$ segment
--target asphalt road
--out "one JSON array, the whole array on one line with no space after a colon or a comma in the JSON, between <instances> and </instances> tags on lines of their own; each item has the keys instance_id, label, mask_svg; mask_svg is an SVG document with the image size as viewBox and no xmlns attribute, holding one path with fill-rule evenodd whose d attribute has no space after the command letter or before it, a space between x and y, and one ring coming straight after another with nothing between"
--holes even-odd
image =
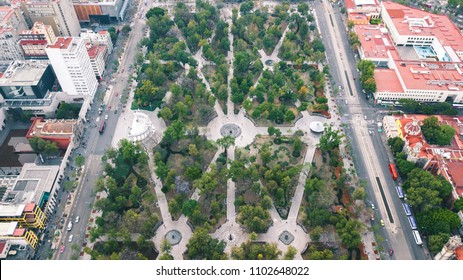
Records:
<instances>
[{"instance_id":1,"label":"asphalt road","mask_svg":"<svg viewBox=\"0 0 463 280\"><path fill-rule=\"evenodd\" d=\"M93 190L97 179L102 174L101 157L106 149L110 147L116 126L118 118L122 109L122 105L120 101L121 91L127 87L128 83L130 65L134 63L137 48L137 44L143 36L143 28L145 25L145 20L136 18L131 26L132 30L127 41L126 51L122 56L122 60L117 72L112 78L110 84L114 89L107 105L101 115L97 113L103 98L98 99L92 104L92 108L87 115L87 121L83 139L87 143L86 147L81 147L73 153L80 153L86 157L85 169L83 174L82 185L78 187L73 200L72 209L64 224L63 234L60 243L66 245L65 252L56 255L56 259L71 259L72 253L71 248L72 244L77 244L80 250L85 240L85 232L94 201L94 194ZM108 114L105 131L101 134L98 131L99 125L102 119ZM70 220L73 222L73 227L71 231L66 231L66 227ZM80 216L80 222L75 224L75 217ZM68 240L71 233L74 237L71 243ZM57 217L61 216L59 209L57 212ZM152 1L148 1L148 6L150 6ZM99 95L104 95L104 90ZM107 87L103 82L103 88ZM143 5L142 1L139 2Z\"/></svg>"},{"instance_id":2,"label":"asphalt road","mask_svg":"<svg viewBox=\"0 0 463 280\"><path fill-rule=\"evenodd\" d=\"M328 1L310 2L315 9L326 50L328 63L331 69L331 73L336 84L344 87L345 93L336 99L344 114L343 121L347 124L346 133L348 138L352 145L352 152L359 177L368 180L367 192L372 203L377 206L375 211L376 223L382 218L386 224L385 228L380 228L380 233L387 239L381 244L387 252L391 247L395 252L393 258L402 259L427 259L425 250L421 247L416 245L407 219L394 187L394 182L391 177L387 166L390 158L385 148L377 129L376 122L382 120L382 115L378 113L379 107L366 100L359 84L359 76L356 69L356 60L350 47L345 26L342 22L338 6L330 7ZM385 196L381 195L376 178L380 180ZM386 202L392 214L387 215Z\"/></svg>"}]
</instances>

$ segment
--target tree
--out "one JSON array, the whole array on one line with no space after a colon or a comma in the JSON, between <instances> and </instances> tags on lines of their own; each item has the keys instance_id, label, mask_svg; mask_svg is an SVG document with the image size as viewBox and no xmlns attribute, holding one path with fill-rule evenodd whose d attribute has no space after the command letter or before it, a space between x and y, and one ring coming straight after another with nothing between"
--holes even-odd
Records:
<instances>
[{"instance_id":1,"label":"tree","mask_svg":"<svg viewBox=\"0 0 463 280\"><path fill-rule=\"evenodd\" d=\"M38 137L34 137L29 139L29 143L31 146L34 152L38 154L42 154L45 156L50 156L55 155L58 153L59 149L56 143L47 140L43 140L43 139Z\"/></svg>"},{"instance_id":2,"label":"tree","mask_svg":"<svg viewBox=\"0 0 463 280\"><path fill-rule=\"evenodd\" d=\"M219 139L216 141L218 145L222 147L226 150L227 149L231 146L235 145L235 138L231 136L224 136L224 137Z\"/></svg>"},{"instance_id":3,"label":"tree","mask_svg":"<svg viewBox=\"0 0 463 280\"><path fill-rule=\"evenodd\" d=\"M255 243L248 240L247 242L243 242L239 247L233 247L231 251L231 255L232 259L239 260L277 260L282 253L278 248L277 243Z\"/></svg>"},{"instance_id":4,"label":"tree","mask_svg":"<svg viewBox=\"0 0 463 280\"><path fill-rule=\"evenodd\" d=\"M308 259L313 260L332 260L334 259L334 255L332 251L328 249L321 250L317 250L315 247L311 247L309 250L308 255Z\"/></svg>"},{"instance_id":5,"label":"tree","mask_svg":"<svg viewBox=\"0 0 463 280\"><path fill-rule=\"evenodd\" d=\"M391 150L393 153L395 155L400 152L402 152L403 148L405 143L403 139L399 137L388 138L388 145L390 146Z\"/></svg>"},{"instance_id":6,"label":"tree","mask_svg":"<svg viewBox=\"0 0 463 280\"><path fill-rule=\"evenodd\" d=\"M444 124L439 125L437 117L432 116L423 120L423 124L421 127L423 134L429 144L434 144L442 146L449 145L454 136L456 132L452 126Z\"/></svg>"},{"instance_id":7,"label":"tree","mask_svg":"<svg viewBox=\"0 0 463 280\"><path fill-rule=\"evenodd\" d=\"M443 246L447 243L450 237L450 235L446 233L440 233L438 234L429 236L428 241L428 247L430 251L434 254L435 254L442 250Z\"/></svg>"},{"instance_id":8,"label":"tree","mask_svg":"<svg viewBox=\"0 0 463 280\"><path fill-rule=\"evenodd\" d=\"M84 165L85 161L85 157L81 155L78 155L75 159L75 161L76 165L80 168Z\"/></svg>"},{"instance_id":9,"label":"tree","mask_svg":"<svg viewBox=\"0 0 463 280\"><path fill-rule=\"evenodd\" d=\"M195 230L187 245L186 244L187 250L185 254L188 259L195 260L223 260L228 259L224 251L225 247L224 241L220 241L211 237L208 232L207 228L200 227Z\"/></svg>"},{"instance_id":10,"label":"tree","mask_svg":"<svg viewBox=\"0 0 463 280\"><path fill-rule=\"evenodd\" d=\"M415 168L409 173L406 181L404 182L403 187L407 196L407 200L410 205L420 212L441 206L442 201L447 200L452 190L451 184L441 177L435 177L430 172L417 168Z\"/></svg>"},{"instance_id":11,"label":"tree","mask_svg":"<svg viewBox=\"0 0 463 280\"><path fill-rule=\"evenodd\" d=\"M356 200L361 200L365 199L366 195L365 189L362 187L358 187L358 188L354 190L353 194L353 198Z\"/></svg>"},{"instance_id":12,"label":"tree","mask_svg":"<svg viewBox=\"0 0 463 280\"><path fill-rule=\"evenodd\" d=\"M59 119L74 119L78 118L79 112L80 110L80 106L72 104L64 103L66 102L61 102L56 113L56 118Z\"/></svg>"},{"instance_id":13,"label":"tree","mask_svg":"<svg viewBox=\"0 0 463 280\"><path fill-rule=\"evenodd\" d=\"M417 213L417 220L418 224L425 234L430 235L434 235L442 233L450 234L453 230L457 230L461 226L461 222L457 214L448 209L440 208L434 208L421 213Z\"/></svg>"},{"instance_id":14,"label":"tree","mask_svg":"<svg viewBox=\"0 0 463 280\"><path fill-rule=\"evenodd\" d=\"M318 242L320 239L321 235L323 232L323 228L321 226L318 226L314 227L310 233L311 240L316 241L314 242Z\"/></svg>"},{"instance_id":15,"label":"tree","mask_svg":"<svg viewBox=\"0 0 463 280\"><path fill-rule=\"evenodd\" d=\"M352 249L358 248L361 242L361 237L359 231L360 223L356 220L346 220L343 216L336 225L337 232L341 238L342 244L347 247L347 248Z\"/></svg>"},{"instance_id":16,"label":"tree","mask_svg":"<svg viewBox=\"0 0 463 280\"><path fill-rule=\"evenodd\" d=\"M456 211L463 211L463 197L461 197L455 201L453 207Z\"/></svg>"},{"instance_id":17,"label":"tree","mask_svg":"<svg viewBox=\"0 0 463 280\"><path fill-rule=\"evenodd\" d=\"M366 79L364 83L363 81L363 86L364 90L368 93L372 93L376 92L376 82L374 78L375 77L370 77Z\"/></svg>"},{"instance_id":18,"label":"tree","mask_svg":"<svg viewBox=\"0 0 463 280\"><path fill-rule=\"evenodd\" d=\"M124 34L128 34L132 29L129 25L124 25L122 29L122 33Z\"/></svg>"},{"instance_id":19,"label":"tree","mask_svg":"<svg viewBox=\"0 0 463 280\"><path fill-rule=\"evenodd\" d=\"M320 140L318 144L317 145L321 150L324 153L331 151L339 147L341 140L343 136L339 134L339 131L333 130L333 127L334 126L330 125L325 127L323 134L320 138Z\"/></svg>"},{"instance_id":20,"label":"tree","mask_svg":"<svg viewBox=\"0 0 463 280\"><path fill-rule=\"evenodd\" d=\"M269 212L260 206L244 205L239 207L239 211L238 220L251 232L261 233L265 232L270 224L270 217Z\"/></svg>"},{"instance_id":21,"label":"tree","mask_svg":"<svg viewBox=\"0 0 463 280\"><path fill-rule=\"evenodd\" d=\"M295 157L299 157L302 149L303 148L303 144L300 138L298 137L297 136L294 140L293 145L293 151L292 155Z\"/></svg>"},{"instance_id":22,"label":"tree","mask_svg":"<svg viewBox=\"0 0 463 280\"><path fill-rule=\"evenodd\" d=\"M283 257L284 260L293 260L296 254L297 254L297 249L292 246L288 246L288 250L287 251Z\"/></svg>"},{"instance_id":23,"label":"tree","mask_svg":"<svg viewBox=\"0 0 463 280\"><path fill-rule=\"evenodd\" d=\"M401 159L397 159L396 163L400 176L404 178L407 178L408 174L416 168L415 164L409 161Z\"/></svg>"},{"instance_id":24,"label":"tree","mask_svg":"<svg viewBox=\"0 0 463 280\"><path fill-rule=\"evenodd\" d=\"M244 15L245 14L249 13L253 8L254 6L253 1L247 1L245 2L240 5L240 13Z\"/></svg>"}]
</instances>

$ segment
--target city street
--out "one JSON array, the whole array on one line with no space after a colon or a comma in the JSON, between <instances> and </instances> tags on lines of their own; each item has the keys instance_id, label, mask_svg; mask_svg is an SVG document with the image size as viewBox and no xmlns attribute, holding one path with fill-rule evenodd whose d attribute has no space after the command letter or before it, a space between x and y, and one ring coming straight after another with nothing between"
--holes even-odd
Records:
<instances>
[{"instance_id":1,"label":"city street","mask_svg":"<svg viewBox=\"0 0 463 280\"><path fill-rule=\"evenodd\" d=\"M314 3L319 30L325 30L322 36L326 49L327 59L335 82L346 90L344 101L337 103L345 113L343 117L344 122L347 126L346 133L353 147L352 151L357 172L361 178L368 179L368 192L371 200L377 207L378 218L385 220L385 227L380 230L380 234L385 237L385 241L382 245L386 252L392 247L395 252L394 259L426 259L424 249L416 245L399 199L395 191L394 184L387 167L389 160L379 134L376 130L376 122L382 121L382 116L375 113L376 109L365 100L359 82L355 59L349 44L346 28L340 17L339 6L334 8L326 0ZM384 191L384 197L379 190L378 179ZM390 208L391 215L387 214L386 207ZM375 133L370 135L369 131L374 129ZM373 123L368 121L373 119Z\"/></svg>"},{"instance_id":2,"label":"city street","mask_svg":"<svg viewBox=\"0 0 463 280\"><path fill-rule=\"evenodd\" d=\"M83 242L86 242L85 237L85 233L92 208L94 199L94 187L97 179L102 173L101 157L106 149L110 148L115 131L117 122L122 110L122 105L120 101L121 93L123 89L127 88L130 74L129 70L134 62L138 43L144 35L143 28L145 25L145 20L136 18L125 46L116 46L116 48L124 48L118 70L109 83L114 89L109 97L109 101L101 115L98 115L98 109L102 103L104 91L100 92L100 98L95 97L93 104L87 115L86 131L84 132L83 141L88 144L86 148L81 147L75 150L73 156L80 153L86 158L85 167L82 176L81 185L76 188L75 196L72 200L72 207L70 213L65 221L60 243L66 246L64 252L60 254L57 250L55 257L57 259L70 259L73 253L71 249L72 244L77 244L80 252ZM106 122L106 128L102 134L98 133L98 129L101 119L108 115ZM73 221L73 227L71 231L65 231L69 221ZM59 221L60 213L61 209L57 210L56 221ZM70 244L68 240L70 233L74 236L73 240ZM77 216L81 217L79 223L74 223ZM144 5L141 0L139 5Z\"/></svg>"}]
</instances>

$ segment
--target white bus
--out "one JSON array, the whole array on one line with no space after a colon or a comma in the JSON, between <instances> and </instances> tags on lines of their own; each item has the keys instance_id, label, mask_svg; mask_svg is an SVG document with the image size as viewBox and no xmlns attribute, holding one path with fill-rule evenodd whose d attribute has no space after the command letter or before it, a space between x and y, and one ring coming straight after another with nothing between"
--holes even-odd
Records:
<instances>
[{"instance_id":1,"label":"white bus","mask_svg":"<svg viewBox=\"0 0 463 280\"><path fill-rule=\"evenodd\" d=\"M408 216L409 223L412 229L415 230L417 229L417 226L415 218L412 216Z\"/></svg>"},{"instance_id":2,"label":"white bus","mask_svg":"<svg viewBox=\"0 0 463 280\"><path fill-rule=\"evenodd\" d=\"M407 203L403 203L403 207L407 216L413 215L412 214L410 207Z\"/></svg>"},{"instance_id":3,"label":"white bus","mask_svg":"<svg viewBox=\"0 0 463 280\"><path fill-rule=\"evenodd\" d=\"M418 231L417 230L413 230L412 232L416 243L418 245L422 245L422 240Z\"/></svg>"}]
</instances>

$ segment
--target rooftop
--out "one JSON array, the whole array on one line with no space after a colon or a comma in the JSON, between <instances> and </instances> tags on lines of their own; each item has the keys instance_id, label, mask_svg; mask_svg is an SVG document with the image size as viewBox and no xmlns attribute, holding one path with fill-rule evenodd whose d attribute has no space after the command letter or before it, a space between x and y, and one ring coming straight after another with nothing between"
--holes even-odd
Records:
<instances>
[{"instance_id":1,"label":"rooftop","mask_svg":"<svg viewBox=\"0 0 463 280\"><path fill-rule=\"evenodd\" d=\"M0 223L0 236L10 236L14 235L16 229L18 225L18 222L4 222Z\"/></svg>"},{"instance_id":2,"label":"rooftop","mask_svg":"<svg viewBox=\"0 0 463 280\"><path fill-rule=\"evenodd\" d=\"M19 60L12 62L4 72L0 79L0 86L20 86L37 85L41 78L44 73L49 65L49 61L43 60L39 61L29 60Z\"/></svg>"},{"instance_id":3,"label":"rooftop","mask_svg":"<svg viewBox=\"0 0 463 280\"><path fill-rule=\"evenodd\" d=\"M379 68L374 71L374 76L376 83L377 91L380 92L385 92L402 93L405 91L402 87L398 77L393 69L381 69Z\"/></svg>"},{"instance_id":4,"label":"rooftop","mask_svg":"<svg viewBox=\"0 0 463 280\"><path fill-rule=\"evenodd\" d=\"M47 46L47 48L60 49L68 49L69 45L72 43L73 39L73 37L58 37L55 42L56 43Z\"/></svg>"},{"instance_id":5,"label":"rooftop","mask_svg":"<svg viewBox=\"0 0 463 280\"><path fill-rule=\"evenodd\" d=\"M366 58L378 58L388 60L387 50L393 50L394 48L392 41L387 33L387 29L383 26L375 25L355 25L355 31L357 34L361 43L362 50Z\"/></svg>"},{"instance_id":6,"label":"rooftop","mask_svg":"<svg viewBox=\"0 0 463 280\"><path fill-rule=\"evenodd\" d=\"M19 207L18 205L22 205L20 209L12 210L14 209L9 209L10 213L13 211L32 211L34 206L36 203L40 205L46 193L50 193L57 179L59 169L59 165L49 165L39 166L33 163L25 163L19 175L15 178L9 178L9 180L2 180L6 184L2 184L7 188L5 193L1 199L1 203L4 203L0 207L12 206ZM4 204L9 203L10 205Z\"/></svg>"},{"instance_id":7,"label":"rooftop","mask_svg":"<svg viewBox=\"0 0 463 280\"><path fill-rule=\"evenodd\" d=\"M25 204L16 204L14 205L0 205L0 216L19 216L22 214L25 207Z\"/></svg>"},{"instance_id":8,"label":"rooftop","mask_svg":"<svg viewBox=\"0 0 463 280\"><path fill-rule=\"evenodd\" d=\"M435 90L437 95L437 91L447 90L452 91L458 91L463 89L463 70L459 64L439 62L413 62L397 61L397 69L407 89L420 90Z\"/></svg>"},{"instance_id":9,"label":"rooftop","mask_svg":"<svg viewBox=\"0 0 463 280\"><path fill-rule=\"evenodd\" d=\"M438 15L389 1L383 1L382 4L391 18L394 25L400 35L423 37L423 36L436 37L443 46L444 47L449 46L458 51L463 51L463 37L460 31L446 15Z\"/></svg>"},{"instance_id":10,"label":"rooftop","mask_svg":"<svg viewBox=\"0 0 463 280\"><path fill-rule=\"evenodd\" d=\"M8 6L0 6L0 22L7 22L9 19L14 13L14 9Z\"/></svg>"},{"instance_id":11,"label":"rooftop","mask_svg":"<svg viewBox=\"0 0 463 280\"><path fill-rule=\"evenodd\" d=\"M98 46L93 46L88 49L87 50L88 54L91 59L95 57L96 57L97 53L98 55L99 49L96 47Z\"/></svg>"},{"instance_id":12,"label":"rooftop","mask_svg":"<svg viewBox=\"0 0 463 280\"><path fill-rule=\"evenodd\" d=\"M73 130L75 123L76 125L77 120L45 120L41 118L36 118L30 128L26 137L45 137L62 138L66 139L71 137L73 134Z\"/></svg>"}]
</instances>

